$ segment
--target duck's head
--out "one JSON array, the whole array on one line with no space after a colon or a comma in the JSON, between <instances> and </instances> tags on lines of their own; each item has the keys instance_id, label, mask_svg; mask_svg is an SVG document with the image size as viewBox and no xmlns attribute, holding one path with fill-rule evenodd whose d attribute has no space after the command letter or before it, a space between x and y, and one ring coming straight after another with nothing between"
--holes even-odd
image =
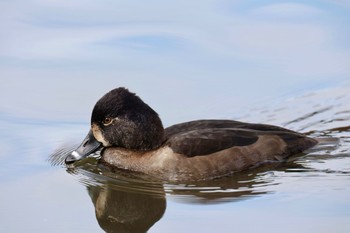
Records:
<instances>
[{"instance_id":1,"label":"duck's head","mask_svg":"<svg viewBox=\"0 0 350 233\"><path fill-rule=\"evenodd\" d=\"M116 88L104 95L95 105L92 112L91 121L91 128L87 136L76 150L66 157L65 163L72 163L85 157L93 153L103 147L122 147L127 149L143 151L151 150L160 146L164 140L164 130L160 119L157 113L133 93L124 88Z\"/></svg>"}]
</instances>

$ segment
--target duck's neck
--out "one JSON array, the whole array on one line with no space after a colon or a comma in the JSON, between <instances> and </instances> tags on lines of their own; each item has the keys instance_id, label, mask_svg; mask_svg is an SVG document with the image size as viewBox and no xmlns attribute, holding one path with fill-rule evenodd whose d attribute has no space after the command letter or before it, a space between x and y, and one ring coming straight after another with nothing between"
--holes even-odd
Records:
<instances>
[{"instance_id":1,"label":"duck's neck","mask_svg":"<svg viewBox=\"0 0 350 233\"><path fill-rule=\"evenodd\" d=\"M148 151L153 150L159 148L163 144L164 140L164 129L161 121L156 113L149 117L144 115L139 117L139 120L133 121L133 125L125 128L124 134L121 138L122 142L118 144L127 149L142 151Z\"/></svg>"},{"instance_id":2,"label":"duck's neck","mask_svg":"<svg viewBox=\"0 0 350 233\"><path fill-rule=\"evenodd\" d=\"M140 145L139 150L146 151L156 149L160 147L163 144L164 140L164 129L160 119L155 122L152 122L152 124L147 124L147 126L143 127L143 129L141 133L141 139L142 143Z\"/></svg>"}]
</instances>

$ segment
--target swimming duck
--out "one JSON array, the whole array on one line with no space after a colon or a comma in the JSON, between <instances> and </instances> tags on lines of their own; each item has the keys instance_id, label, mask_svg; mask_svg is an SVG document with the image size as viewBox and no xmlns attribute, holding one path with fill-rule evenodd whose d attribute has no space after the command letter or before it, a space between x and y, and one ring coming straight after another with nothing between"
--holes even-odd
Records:
<instances>
[{"instance_id":1,"label":"swimming duck","mask_svg":"<svg viewBox=\"0 0 350 233\"><path fill-rule=\"evenodd\" d=\"M161 121L157 113L134 93L125 88L121 87L112 90L106 94L97 102L92 111L90 131L79 147L65 158L65 163L69 164L81 159L98 150L102 149L100 162L111 167L149 175L163 180L178 181L211 179L241 171L269 162L282 161L290 156L301 152L315 145L317 141L302 134L280 127L271 125L246 123L232 120L198 120L177 124L164 129Z\"/></svg>"}]
</instances>

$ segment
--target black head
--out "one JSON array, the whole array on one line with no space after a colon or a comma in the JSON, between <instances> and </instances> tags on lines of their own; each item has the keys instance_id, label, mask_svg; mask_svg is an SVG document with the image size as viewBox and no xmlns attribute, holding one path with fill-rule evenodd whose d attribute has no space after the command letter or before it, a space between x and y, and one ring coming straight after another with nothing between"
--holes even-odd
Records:
<instances>
[{"instance_id":1,"label":"black head","mask_svg":"<svg viewBox=\"0 0 350 233\"><path fill-rule=\"evenodd\" d=\"M160 119L157 113L133 93L129 92L126 88L116 88L104 95L96 104L92 112L91 125L93 134L96 140L102 143L105 147L112 146L123 147L128 149L143 150L149 150L157 148L162 144L164 136L164 130Z\"/></svg>"}]
</instances>

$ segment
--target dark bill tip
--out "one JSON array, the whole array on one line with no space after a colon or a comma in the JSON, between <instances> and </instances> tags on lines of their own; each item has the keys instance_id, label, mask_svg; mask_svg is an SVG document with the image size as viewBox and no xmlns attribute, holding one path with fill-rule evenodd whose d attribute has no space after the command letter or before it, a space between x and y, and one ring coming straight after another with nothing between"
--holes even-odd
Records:
<instances>
[{"instance_id":1,"label":"dark bill tip","mask_svg":"<svg viewBox=\"0 0 350 233\"><path fill-rule=\"evenodd\" d=\"M82 159L97 151L97 150L101 148L102 144L94 138L92 131L90 130L88 134L78 148L66 157L65 162L66 164L70 164Z\"/></svg>"},{"instance_id":2,"label":"dark bill tip","mask_svg":"<svg viewBox=\"0 0 350 233\"><path fill-rule=\"evenodd\" d=\"M77 151L74 151L66 157L65 162L66 164L70 164L83 158L84 157L80 155Z\"/></svg>"}]
</instances>

